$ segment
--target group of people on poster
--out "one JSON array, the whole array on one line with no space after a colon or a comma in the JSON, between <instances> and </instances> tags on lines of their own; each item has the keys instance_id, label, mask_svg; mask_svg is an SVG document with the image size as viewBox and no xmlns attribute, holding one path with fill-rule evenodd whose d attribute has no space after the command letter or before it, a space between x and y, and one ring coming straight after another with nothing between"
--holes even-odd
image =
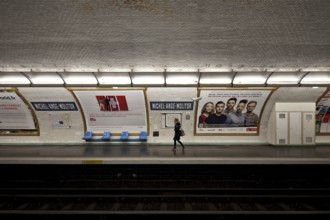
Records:
<instances>
[{"instance_id":1,"label":"group of people on poster","mask_svg":"<svg viewBox=\"0 0 330 220\"><path fill-rule=\"evenodd\" d=\"M253 112L258 102L254 100L241 99L237 104L237 97L233 97L228 99L226 103L222 101L219 101L214 104L213 102L206 102L201 110L201 113L198 119L198 127L210 128L213 127L255 127L258 125L259 117L256 113Z\"/></svg>"},{"instance_id":2,"label":"group of people on poster","mask_svg":"<svg viewBox=\"0 0 330 220\"><path fill-rule=\"evenodd\" d=\"M328 126L330 119L330 107L328 106L322 106L322 105L316 107L316 115L315 119L316 127L315 132L316 130L316 134L325 133L329 133L329 129Z\"/></svg>"},{"instance_id":3,"label":"group of people on poster","mask_svg":"<svg viewBox=\"0 0 330 220\"><path fill-rule=\"evenodd\" d=\"M100 111L128 111L128 105L126 99L127 98L123 95L116 95L102 96L98 95L100 96L96 96L96 98L98 102Z\"/></svg>"},{"instance_id":4,"label":"group of people on poster","mask_svg":"<svg viewBox=\"0 0 330 220\"><path fill-rule=\"evenodd\" d=\"M104 96L106 97L97 97L100 109L100 111L107 111L111 110L110 105L110 100L108 96Z\"/></svg>"}]
</instances>

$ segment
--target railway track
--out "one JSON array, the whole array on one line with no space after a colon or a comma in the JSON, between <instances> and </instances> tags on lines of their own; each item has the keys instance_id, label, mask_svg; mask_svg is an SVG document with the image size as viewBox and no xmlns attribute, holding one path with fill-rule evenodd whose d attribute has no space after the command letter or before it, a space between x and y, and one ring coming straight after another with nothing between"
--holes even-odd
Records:
<instances>
[{"instance_id":1,"label":"railway track","mask_svg":"<svg viewBox=\"0 0 330 220\"><path fill-rule=\"evenodd\" d=\"M175 216L189 217L189 219L205 219L205 217L215 219L229 219L233 218L251 216L255 219L278 219L284 216L292 216L310 219L328 219L330 215L330 178L326 175L329 167L313 166L293 166L286 167L278 166L206 166L196 167L186 166L180 167L174 166L136 166L132 167L124 166L70 167L72 166L24 167L13 166L11 172L4 172L0 181L0 217L25 216L31 216L35 219L57 219L63 216L79 217L79 219L110 219L116 217L131 219L135 217L141 217L149 219L168 219Z\"/></svg>"},{"instance_id":2,"label":"railway track","mask_svg":"<svg viewBox=\"0 0 330 220\"><path fill-rule=\"evenodd\" d=\"M40 214L45 215L65 215L69 214L110 215L126 214L143 215L186 214L192 215L196 214L219 215L237 215L241 214L248 215L254 215L285 214L290 215L295 214L330 215L330 189L215 189L193 189L171 188L149 189L90 189L86 188L74 189L60 189L52 188L46 189L28 188L24 189L8 188L2 188L0 191L0 214L10 214L14 215L25 214L36 215Z\"/></svg>"}]
</instances>

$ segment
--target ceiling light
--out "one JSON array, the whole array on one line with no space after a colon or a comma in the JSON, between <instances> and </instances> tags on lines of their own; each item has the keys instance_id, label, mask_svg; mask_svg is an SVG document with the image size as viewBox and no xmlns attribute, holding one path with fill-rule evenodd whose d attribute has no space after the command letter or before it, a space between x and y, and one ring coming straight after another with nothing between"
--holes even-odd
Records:
<instances>
[{"instance_id":1,"label":"ceiling light","mask_svg":"<svg viewBox=\"0 0 330 220\"><path fill-rule=\"evenodd\" d=\"M221 85L230 85L232 82L233 77L235 73L236 72L202 72L201 74L199 84L200 82L200 86L204 86Z\"/></svg>"},{"instance_id":2,"label":"ceiling light","mask_svg":"<svg viewBox=\"0 0 330 220\"><path fill-rule=\"evenodd\" d=\"M95 73L95 75L97 78L101 86L102 85L119 85L124 86L122 85L130 86L131 84L131 80L129 75L128 72L99 72Z\"/></svg>"},{"instance_id":3,"label":"ceiling light","mask_svg":"<svg viewBox=\"0 0 330 220\"><path fill-rule=\"evenodd\" d=\"M199 77L199 73L197 72L187 72L183 73L183 72L174 73L170 72L172 73L166 73L166 84L169 85L197 85L198 83Z\"/></svg>"},{"instance_id":4,"label":"ceiling light","mask_svg":"<svg viewBox=\"0 0 330 220\"><path fill-rule=\"evenodd\" d=\"M269 78L268 77L267 84L270 85L297 85L301 79L306 73L302 72L273 72Z\"/></svg>"},{"instance_id":5,"label":"ceiling light","mask_svg":"<svg viewBox=\"0 0 330 220\"><path fill-rule=\"evenodd\" d=\"M236 85L264 85L270 73L266 72L238 72L235 77L233 81L233 84Z\"/></svg>"},{"instance_id":6,"label":"ceiling light","mask_svg":"<svg viewBox=\"0 0 330 220\"><path fill-rule=\"evenodd\" d=\"M67 85L97 85L97 81L93 73L89 72L78 72L80 73L74 72L61 72L63 73L58 73L60 74Z\"/></svg>"},{"instance_id":7,"label":"ceiling light","mask_svg":"<svg viewBox=\"0 0 330 220\"><path fill-rule=\"evenodd\" d=\"M1 72L0 75L0 85L4 86L19 85L29 85L31 84L28 78L26 78L23 74L15 72Z\"/></svg>"},{"instance_id":8,"label":"ceiling light","mask_svg":"<svg viewBox=\"0 0 330 220\"><path fill-rule=\"evenodd\" d=\"M26 74L34 85L63 85L64 83L63 79L55 72L27 72L24 74Z\"/></svg>"},{"instance_id":9,"label":"ceiling light","mask_svg":"<svg viewBox=\"0 0 330 220\"><path fill-rule=\"evenodd\" d=\"M301 80L300 84L303 85L329 85L330 83L330 72L310 72Z\"/></svg>"},{"instance_id":10,"label":"ceiling light","mask_svg":"<svg viewBox=\"0 0 330 220\"><path fill-rule=\"evenodd\" d=\"M133 85L164 85L165 81L164 77L164 73L160 72L161 73L151 72L134 72L130 74L131 76Z\"/></svg>"}]
</instances>

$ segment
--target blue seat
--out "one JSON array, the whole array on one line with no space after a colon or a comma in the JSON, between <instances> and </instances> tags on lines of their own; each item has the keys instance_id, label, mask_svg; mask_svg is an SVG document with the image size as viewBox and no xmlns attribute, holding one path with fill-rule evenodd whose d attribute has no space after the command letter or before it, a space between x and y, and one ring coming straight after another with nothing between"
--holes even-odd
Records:
<instances>
[{"instance_id":1,"label":"blue seat","mask_svg":"<svg viewBox=\"0 0 330 220\"><path fill-rule=\"evenodd\" d=\"M92 138L92 134L93 136L92 131L87 131L82 139L86 141L93 139Z\"/></svg>"},{"instance_id":2,"label":"blue seat","mask_svg":"<svg viewBox=\"0 0 330 220\"><path fill-rule=\"evenodd\" d=\"M100 139L103 141L109 141L111 136L111 133L107 131L106 130L103 134L102 138Z\"/></svg>"},{"instance_id":3,"label":"blue seat","mask_svg":"<svg viewBox=\"0 0 330 220\"><path fill-rule=\"evenodd\" d=\"M141 131L139 135L139 140L142 141L146 141L147 139L147 132L145 131Z\"/></svg>"},{"instance_id":4,"label":"blue seat","mask_svg":"<svg viewBox=\"0 0 330 220\"><path fill-rule=\"evenodd\" d=\"M128 134L129 136L128 131L124 131L121 133L121 137L120 138L122 141L127 140L128 140Z\"/></svg>"}]
</instances>

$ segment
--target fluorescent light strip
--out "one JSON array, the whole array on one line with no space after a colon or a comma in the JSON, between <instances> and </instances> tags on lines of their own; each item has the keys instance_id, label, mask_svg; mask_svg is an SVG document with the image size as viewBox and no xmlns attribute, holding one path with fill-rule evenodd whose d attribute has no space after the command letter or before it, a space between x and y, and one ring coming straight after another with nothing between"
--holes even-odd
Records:
<instances>
[{"instance_id":1,"label":"fluorescent light strip","mask_svg":"<svg viewBox=\"0 0 330 220\"><path fill-rule=\"evenodd\" d=\"M31 84L28 78L26 78L23 74L15 72L8 72L6 73L0 73L0 85L29 85Z\"/></svg>"},{"instance_id":2,"label":"fluorescent light strip","mask_svg":"<svg viewBox=\"0 0 330 220\"><path fill-rule=\"evenodd\" d=\"M95 74L101 86L102 85L130 85L131 83L131 81L128 72L97 72Z\"/></svg>"},{"instance_id":3,"label":"fluorescent light strip","mask_svg":"<svg viewBox=\"0 0 330 220\"><path fill-rule=\"evenodd\" d=\"M234 72L216 72L218 73L212 72L202 72L201 75L199 83L201 85L230 85L232 81L233 75L234 77Z\"/></svg>"},{"instance_id":4,"label":"fluorescent light strip","mask_svg":"<svg viewBox=\"0 0 330 220\"><path fill-rule=\"evenodd\" d=\"M233 83L235 85L260 85L265 84L266 81L268 76L271 73L260 72L262 73L256 72L238 72L235 77Z\"/></svg>"},{"instance_id":5,"label":"fluorescent light strip","mask_svg":"<svg viewBox=\"0 0 330 220\"><path fill-rule=\"evenodd\" d=\"M62 72L58 73L48 72L28 72L24 73L16 72L0 72L0 86L30 85L32 82L32 85L63 85L65 81L66 85L87 85L94 86L98 85L98 80L101 86L109 85L114 86L131 86L131 80L129 74L131 75L133 85L165 85L183 86L187 85L192 86L197 86L220 85L226 86L231 85L231 79L234 85L251 85L249 86L266 84L269 85L307 85L323 85L325 86L330 85L330 72L273 72L270 76L270 72L238 72L235 77L235 72L150 72L95 72L95 76L90 72Z\"/></svg>"},{"instance_id":6,"label":"fluorescent light strip","mask_svg":"<svg viewBox=\"0 0 330 220\"><path fill-rule=\"evenodd\" d=\"M330 84L330 72L310 72L301 80L300 84L305 85L323 85Z\"/></svg>"},{"instance_id":7,"label":"fluorescent light strip","mask_svg":"<svg viewBox=\"0 0 330 220\"><path fill-rule=\"evenodd\" d=\"M198 72L184 73L171 73L167 72L166 75L166 84L169 85L196 85L198 84L199 74Z\"/></svg>"},{"instance_id":8,"label":"fluorescent light strip","mask_svg":"<svg viewBox=\"0 0 330 220\"><path fill-rule=\"evenodd\" d=\"M131 73L131 75L133 84L138 85L164 85L165 81L164 77L164 73L138 73L135 72Z\"/></svg>"},{"instance_id":9,"label":"fluorescent light strip","mask_svg":"<svg viewBox=\"0 0 330 220\"><path fill-rule=\"evenodd\" d=\"M25 73L29 78L31 80L32 84L39 85L63 85L64 83L64 82L60 76L56 73L40 73L29 72Z\"/></svg>"},{"instance_id":10,"label":"fluorescent light strip","mask_svg":"<svg viewBox=\"0 0 330 220\"><path fill-rule=\"evenodd\" d=\"M267 81L267 84L274 85L297 85L305 73L303 72L273 72L272 74Z\"/></svg>"},{"instance_id":11,"label":"fluorescent light strip","mask_svg":"<svg viewBox=\"0 0 330 220\"><path fill-rule=\"evenodd\" d=\"M64 80L67 85L97 85L97 81L95 77L92 73L88 72L89 73L82 72L84 73L72 73L66 72L64 73L60 73Z\"/></svg>"}]
</instances>

